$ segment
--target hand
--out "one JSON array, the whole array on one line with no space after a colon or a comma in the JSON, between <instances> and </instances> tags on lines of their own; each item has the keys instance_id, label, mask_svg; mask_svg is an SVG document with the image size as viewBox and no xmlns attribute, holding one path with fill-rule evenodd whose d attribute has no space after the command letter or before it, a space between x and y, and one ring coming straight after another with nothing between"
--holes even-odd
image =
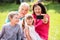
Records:
<instances>
[{"instance_id":1,"label":"hand","mask_svg":"<svg viewBox=\"0 0 60 40\"><path fill-rule=\"evenodd\" d=\"M41 14L45 17L41 20L43 20L43 23L46 23L44 24L48 23L48 19L46 15L47 14Z\"/></svg>"},{"instance_id":2,"label":"hand","mask_svg":"<svg viewBox=\"0 0 60 40\"><path fill-rule=\"evenodd\" d=\"M32 39L29 33L29 29L27 27L25 30L25 33L27 40L32 40Z\"/></svg>"},{"instance_id":3,"label":"hand","mask_svg":"<svg viewBox=\"0 0 60 40\"><path fill-rule=\"evenodd\" d=\"M24 31L26 35L29 35L29 29L27 28L25 28L25 31Z\"/></svg>"}]
</instances>

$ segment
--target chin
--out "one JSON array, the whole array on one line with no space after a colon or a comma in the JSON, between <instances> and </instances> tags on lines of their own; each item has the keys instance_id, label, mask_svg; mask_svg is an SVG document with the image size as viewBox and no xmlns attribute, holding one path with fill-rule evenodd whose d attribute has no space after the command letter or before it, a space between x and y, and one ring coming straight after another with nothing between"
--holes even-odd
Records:
<instances>
[{"instance_id":1,"label":"chin","mask_svg":"<svg viewBox=\"0 0 60 40\"><path fill-rule=\"evenodd\" d=\"M18 24L18 22L14 23L17 24Z\"/></svg>"}]
</instances>

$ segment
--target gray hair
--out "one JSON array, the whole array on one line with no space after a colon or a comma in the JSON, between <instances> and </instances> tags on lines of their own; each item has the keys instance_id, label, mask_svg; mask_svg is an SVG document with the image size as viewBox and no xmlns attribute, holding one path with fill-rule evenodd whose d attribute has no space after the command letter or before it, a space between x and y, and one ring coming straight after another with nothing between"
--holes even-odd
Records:
<instances>
[{"instance_id":1,"label":"gray hair","mask_svg":"<svg viewBox=\"0 0 60 40\"><path fill-rule=\"evenodd\" d=\"M30 8L29 4L25 2L22 2L20 6L19 5L19 10L17 11L20 11L22 6L27 6L28 10Z\"/></svg>"},{"instance_id":2,"label":"gray hair","mask_svg":"<svg viewBox=\"0 0 60 40\"><path fill-rule=\"evenodd\" d=\"M8 18L8 19L11 18L13 18L14 15L18 15L18 12L16 11L11 11L10 13L9 11Z\"/></svg>"}]
</instances>

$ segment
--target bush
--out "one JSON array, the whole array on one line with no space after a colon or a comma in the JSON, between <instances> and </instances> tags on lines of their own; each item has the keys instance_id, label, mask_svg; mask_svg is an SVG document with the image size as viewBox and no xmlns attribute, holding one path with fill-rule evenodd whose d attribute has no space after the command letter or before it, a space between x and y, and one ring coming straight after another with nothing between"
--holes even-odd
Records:
<instances>
[{"instance_id":1,"label":"bush","mask_svg":"<svg viewBox=\"0 0 60 40\"><path fill-rule=\"evenodd\" d=\"M46 0L44 1L49 1L56 2L60 3L60 0Z\"/></svg>"},{"instance_id":2,"label":"bush","mask_svg":"<svg viewBox=\"0 0 60 40\"><path fill-rule=\"evenodd\" d=\"M7 3L12 3L16 1L14 0L1 0L2 2Z\"/></svg>"},{"instance_id":3,"label":"bush","mask_svg":"<svg viewBox=\"0 0 60 40\"><path fill-rule=\"evenodd\" d=\"M57 0L58 3L60 3L60 0Z\"/></svg>"},{"instance_id":4,"label":"bush","mask_svg":"<svg viewBox=\"0 0 60 40\"><path fill-rule=\"evenodd\" d=\"M2 1L4 0L0 0L0 3L4 2Z\"/></svg>"}]
</instances>

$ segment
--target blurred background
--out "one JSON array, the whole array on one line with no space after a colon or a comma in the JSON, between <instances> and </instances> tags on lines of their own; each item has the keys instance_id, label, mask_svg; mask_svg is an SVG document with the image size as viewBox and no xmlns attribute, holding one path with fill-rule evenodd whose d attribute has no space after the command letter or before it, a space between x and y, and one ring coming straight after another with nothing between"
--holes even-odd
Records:
<instances>
[{"instance_id":1,"label":"blurred background","mask_svg":"<svg viewBox=\"0 0 60 40\"><path fill-rule=\"evenodd\" d=\"M31 8L29 12L30 13L32 13L32 5L38 1L39 2L43 3L43 5L45 5L47 9L47 13L49 14L50 18L50 22L49 35L49 40L60 40L60 30L59 32L60 28L60 0L0 0L0 30L2 30L2 26L5 22L5 20L7 16L10 11L18 11L18 9L19 5L23 2L27 2L30 6Z\"/></svg>"}]
</instances>

